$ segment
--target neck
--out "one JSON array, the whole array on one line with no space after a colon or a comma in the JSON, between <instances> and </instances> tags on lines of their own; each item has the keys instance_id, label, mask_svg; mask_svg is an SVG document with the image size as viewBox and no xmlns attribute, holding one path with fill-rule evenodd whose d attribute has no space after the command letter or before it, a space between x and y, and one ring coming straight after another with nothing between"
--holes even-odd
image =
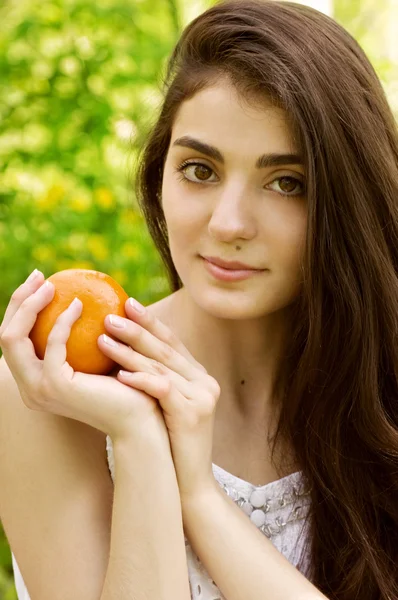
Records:
<instances>
[{"instance_id":1,"label":"neck","mask_svg":"<svg viewBox=\"0 0 398 600\"><path fill-rule=\"evenodd\" d=\"M277 401L278 393L276 388L278 372L284 363L284 351L289 325L288 310L282 311L257 319L222 319L204 310L193 301L182 287L179 291L169 296L168 317L172 328L191 353L219 383L222 391L218 405L218 409L223 418L236 420L247 426L260 423L266 425L272 420L278 405Z\"/></svg>"}]
</instances>

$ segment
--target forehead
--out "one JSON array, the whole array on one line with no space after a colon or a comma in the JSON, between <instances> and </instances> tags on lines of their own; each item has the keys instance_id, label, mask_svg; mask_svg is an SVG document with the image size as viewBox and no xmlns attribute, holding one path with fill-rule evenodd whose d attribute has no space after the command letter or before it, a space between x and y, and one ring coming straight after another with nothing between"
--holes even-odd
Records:
<instances>
[{"instance_id":1,"label":"forehead","mask_svg":"<svg viewBox=\"0 0 398 600\"><path fill-rule=\"evenodd\" d=\"M265 145L274 151L294 151L293 137L287 113L284 109L276 106L264 97L248 100L239 94L231 84L221 83L205 88L181 104L177 113L172 132L172 142L178 137L187 134L218 146L244 146L251 154L254 148L263 150Z\"/></svg>"}]
</instances>

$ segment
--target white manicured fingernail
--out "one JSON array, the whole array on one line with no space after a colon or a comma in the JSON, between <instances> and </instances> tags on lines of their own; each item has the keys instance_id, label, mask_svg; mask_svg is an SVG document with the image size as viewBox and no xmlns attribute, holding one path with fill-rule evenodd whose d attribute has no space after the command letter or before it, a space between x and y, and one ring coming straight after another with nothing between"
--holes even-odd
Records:
<instances>
[{"instance_id":1,"label":"white manicured fingernail","mask_svg":"<svg viewBox=\"0 0 398 600\"><path fill-rule=\"evenodd\" d=\"M127 371L121 370L119 370L118 374L121 376L126 378L134 376L133 375L133 373Z\"/></svg>"},{"instance_id":2,"label":"white manicured fingernail","mask_svg":"<svg viewBox=\"0 0 398 600\"><path fill-rule=\"evenodd\" d=\"M38 269L34 269L34 270L27 278L25 283L29 283L33 281L38 275L39 273Z\"/></svg>"},{"instance_id":3,"label":"white manicured fingernail","mask_svg":"<svg viewBox=\"0 0 398 600\"><path fill-rule=\"evenodd\" d=\"M110 315L109 318L109 320L112 326L119 328L125 328L126 326L126 321L122 318L119 317L115 315Z\"/></svg>"},{"instance_id":4,"label":"white manicured fingernail","mask_svg":"<svg viewBox=\"0 0 398 600\"><path fill-rule=\"evenodd\" d=\"M145 307L136 300L132 298L129 298L129 303L135 311L141 314L144 314L146 311Z\"/></svg>"},{"instance_id":5,"label":"white manicured fingernail","mask_svg":"<svg viewBox=\"0 0 398 600\"><path fill-rule=\"evenodd\" d=\"M70 308L74 308L75 307L80 306L81 302L79 298L75 297L71 304L70 303Z\"/></svg>"},{"instance_id":6,"label":"white manicured fingernail","mask_svg":"<svg viewBox=\"0 0 398 600\"><path fill-rule=\"evenodd\" d=\"M118 346L118 343L113 340L113 339L109 337L105 334L103 334L102 337L104 342L108 344L109 346L116 347Z\"/></svg>"}]
</instances>

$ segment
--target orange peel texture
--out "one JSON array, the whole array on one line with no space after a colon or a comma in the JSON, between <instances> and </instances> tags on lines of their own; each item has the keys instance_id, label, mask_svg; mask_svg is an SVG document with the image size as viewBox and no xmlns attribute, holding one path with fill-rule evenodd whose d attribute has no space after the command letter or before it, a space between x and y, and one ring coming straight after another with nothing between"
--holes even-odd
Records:
<instances>
[{"instance_id":1,"label":"orange peel texture","mask_svg":"<svg viewBox=\"0 0 398 600\"><path fill-rule=\"evenodd\" d=\"M96 341L100 335L107 332L104 325L104 319L109 314L115 314L126 318L125 303L129 296L119 284L107 274L93 270L79 269L66 269L52 275L47 279L55 285L55 291L53 299L39 314L30 334L38 358L43 359L47 343L48 336L58 317L70 304L76 296L83 302L81 316L72 326L70 336L66 344L67 354L66 360L74 370L86 373L107 375L117 364L101 352Z\"/></svg>"}]
</instances>

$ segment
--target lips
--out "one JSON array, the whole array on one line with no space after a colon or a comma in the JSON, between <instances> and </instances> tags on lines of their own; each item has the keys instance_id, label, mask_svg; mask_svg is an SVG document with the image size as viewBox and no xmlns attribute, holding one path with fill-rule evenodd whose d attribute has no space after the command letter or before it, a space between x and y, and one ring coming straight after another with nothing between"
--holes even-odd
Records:
<instances>
[{"instance_id":1,"label":"lips","mask_svg":"<svg viewBox=\"0 0 398 600\"><path fill-rule=\"evenodd\" d=\"M207 256L203 256L204 259L211 263L221 267L228 270L259 270L252 267L243 263L236 261L225 261L216 257Z\"/></svg>"}]
</instances>

